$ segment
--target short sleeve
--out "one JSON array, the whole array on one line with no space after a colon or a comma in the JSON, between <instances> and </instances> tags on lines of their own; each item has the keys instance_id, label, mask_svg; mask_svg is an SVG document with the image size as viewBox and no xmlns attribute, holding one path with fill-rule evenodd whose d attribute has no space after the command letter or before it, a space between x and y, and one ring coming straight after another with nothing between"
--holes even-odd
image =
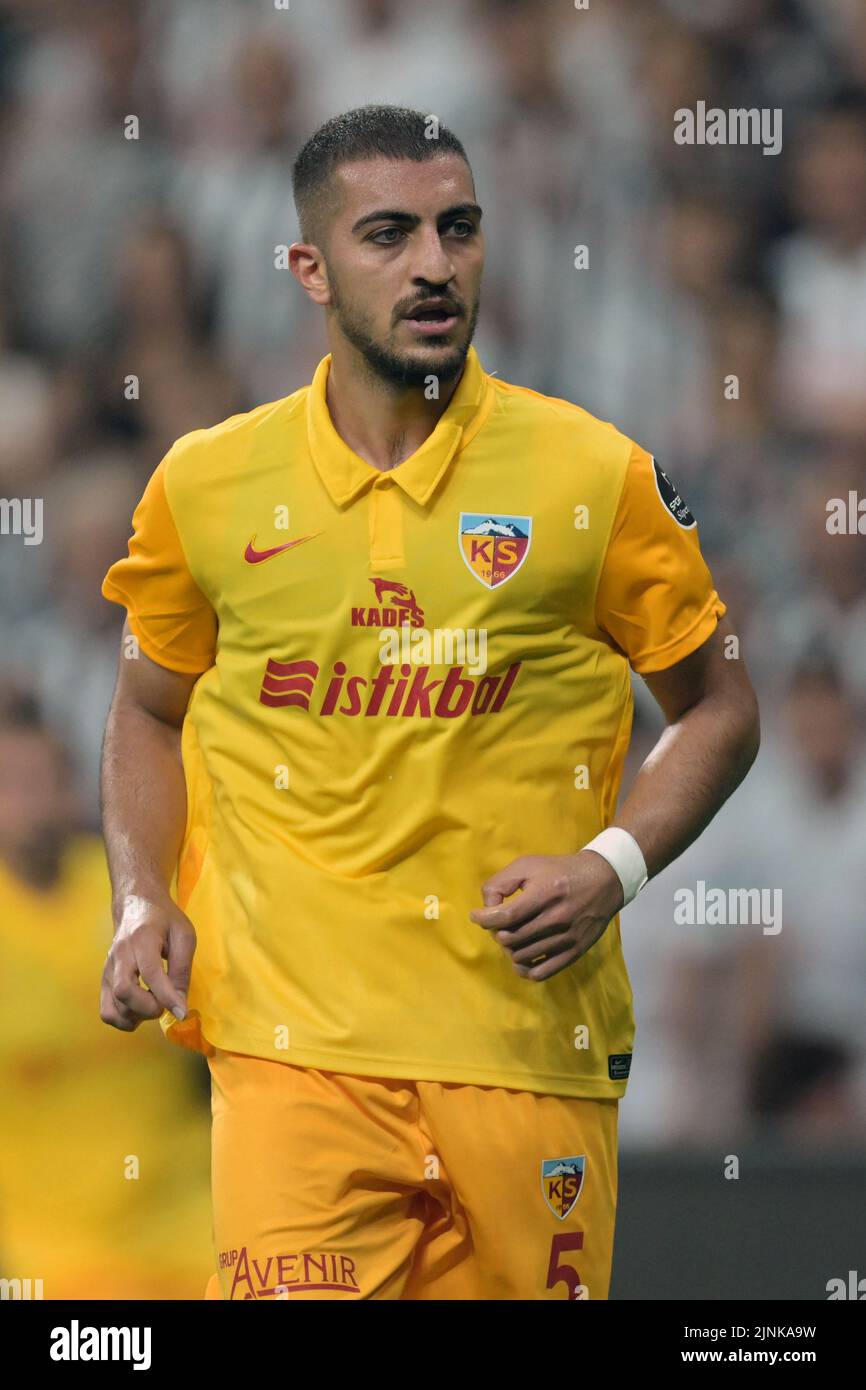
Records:
<instances>
[{"instance_id":1,"label":"short sleeve","mask_svg":"<svg viewBox=\"0 0 866 1390\"><path fill-rule=\"evenodd\" d=\"M637 674L648 674L669 668L693 652L710 636L727 607L718 596L700 549L695 520L684 501L655 459L637 445L633 444L618 508L611 532L596 595L596 623L624 653Z\"/></svg>"},{"instance_id":2,"label":"short sleeve","mask_svg":"<svg viewBox=\"0 0 866 1390\"><path fill-rule=\"evenodd\" d=\"M191 575L166 494L166 469L171 451L155 470L132 517L133 531L126 556L110 567L102 586L103 596L127 608L130 626L146 655L163 667L186 674L200 674L214 664L217 629L216 614Z\"/></svg>"}]
</instances>

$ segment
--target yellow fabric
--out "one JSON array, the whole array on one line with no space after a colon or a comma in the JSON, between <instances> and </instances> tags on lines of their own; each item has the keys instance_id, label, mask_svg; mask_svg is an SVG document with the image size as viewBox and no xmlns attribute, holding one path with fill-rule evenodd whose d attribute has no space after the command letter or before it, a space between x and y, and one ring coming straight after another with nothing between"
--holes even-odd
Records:
<instances>
[{"instance_id":1,"label":"yellow fabric","mask_svg":"<svg viewBox=\"0 0 866 1390\"><path fill-rule=\"evenodd\" d=\"M596 597L596 617L600 626L629 658L632 669L642 675L666 669L685 657L704 641L724 609L710 583L700 553L696 528L684 530L662 513L651 457L636 445L631 451L625 485L607 550Z\"/></svg>"},{"instance_id":2,"label":"yellow fabric","mask_svg":"<svg viewBox=\"0 0 866 1390\"><path fill-rule=\"evenodd\" d=\"M183 737L189 820L178 872L178 898L199 931L187 1022L162 1021L173 1040L205 1050L215 1047L293 1064L369 1075L493 1085L573 1096L620 1097L633 1041L633 1008L616 919L585 958L544 984L519 979L499 944L467 918L486 878L520 855L573 853L612 820L631 721L630 660L644 672L673 664L706 640L723 611L692 531L672 517L655 485L649 454L577 406L490 378L472 348L457 391L422 449L386 475L356 456L336 433L325 402L330 357L320 362L310 388L178 441L161 467L171 521L145 498L136 514L132 556L111 567L104 592L127 603L148 654L177 669L206 668L193 692ZM405 621L416 639L430 638L429 665L382 649L380 633ZM431 645L439 629L487 633L486 671L465 652ZM530 540L494 542L460 533L496 518L514 518ZM189 602L193 585L211 611Z\"/></svg>"},{"instance_id":3,"label":"yellow fabric","mask_svg":"<svg viewBox=\"0 0 866 1390\"><path fill-rule=\"evenodd\" d=\"M146 1023L132 1036L109 1029L99 1018L99 984L111 934L110 891L102 843L84 838L69 847L58 887L43 893L25 886L0 864L0 1116L0 1277L42 1281L43 1298L201 1298L202 1285L213 1265L208 1186L210 1124L207 1103L183 1054L166 1049L158 1029Z\"/></svg>"},{"instance_id":4,"label":"yellow fabric","mask_svg":"<svg viewBox=\"0 0 866 1390\"><path fill-rule=\"evenodd\" d=\"M102 589L105 596L128 608L132 630L147 655L162 665L186 674L199 674L213 662L217 626L214 611L194 583L185 562L182 546L165 496L165 474L171 451L153 473L133 518L134 532L123 568L116 567Z\"/></svg>"},{"instance_id":5,"label":"yellow fabric","mask_svg":"<svg viewBox=\"0 0 866 1390\"><path fill-rule=\"evenodd\" d=\"M617 1182L617 1101L561 1098L495 1088L375 1079L300 1068L219 1051L210 1060L213 1088L213 1175L214 1231L218 1271L205 1296L230 1300L491 1300L606 1299L609 1289ZM545 1159L554 1169L582 1167L582 1177L541 1176Z\"/></svg>"}]
</instances>

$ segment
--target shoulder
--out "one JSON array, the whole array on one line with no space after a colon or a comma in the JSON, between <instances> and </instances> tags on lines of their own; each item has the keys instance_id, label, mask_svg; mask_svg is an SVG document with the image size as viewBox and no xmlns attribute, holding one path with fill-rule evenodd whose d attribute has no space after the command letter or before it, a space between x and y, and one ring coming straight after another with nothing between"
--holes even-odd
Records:
<instances>
[{"instance_id":1,"label":"shoulder","mask_svg":"<svg viewBox=\"0 0 866 1390\"><path fill-rule=\"evenodd\" d=\"M496 409L512 426L545 431L548 438L552 437L591 455L595 461L603 461L624 471L631 454L638 446L611 422L602 420L577 403L492 377Z\"/></svg>"},{"instance_id":2,"label":"shoulder","mask_svg":"<svg viewBox=\"0 0 866 1390\"><path fill-rule=\"evenodd\" d=\"M163 459L164 480L169 499L178 492L205 483L212 484L224 476L244 472L252 458L267 455L269 443L279 437L284 440L294 424L303 423L305 401L310 388L306 386L286 397L260 405L246 412L235 414L212 426L194 430L178 438Z\"/></svg>"}]
</instances>

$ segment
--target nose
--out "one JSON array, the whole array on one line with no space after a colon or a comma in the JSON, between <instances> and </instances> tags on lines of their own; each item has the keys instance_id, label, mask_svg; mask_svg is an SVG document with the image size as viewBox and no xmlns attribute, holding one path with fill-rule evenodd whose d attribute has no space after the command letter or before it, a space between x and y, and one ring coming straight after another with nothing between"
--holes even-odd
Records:
<instances>
[{"instance_id":1,"label":"nose","mask_svg":"<svg viewBox=\"0 0 866 1390\"><path fill-rule=\"evenodd\" d=\"M437 229L432 228L416 240L417 253L413 265L413 283L423 284L435 290L444 290L455 275L455 266L445 247Z\"/></svg>"}]
</instances>

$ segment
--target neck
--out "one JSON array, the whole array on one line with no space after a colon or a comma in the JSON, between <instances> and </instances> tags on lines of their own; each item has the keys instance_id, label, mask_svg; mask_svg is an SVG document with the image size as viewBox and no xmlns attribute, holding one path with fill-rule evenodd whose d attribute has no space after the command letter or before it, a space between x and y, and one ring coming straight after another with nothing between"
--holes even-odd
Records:
<instances>
[{"instance_id":1,"label":"neck","mask_svg":"<svg viewBox=\"0 0 866 1390\"><path fill-rule=\"evenodd\" d=\"M382 472L390 471L418 450L433 431L448 405L460 380L459 376L441 386L439 399L427 399L424 387L402 387L384 380L373 371L360 353L349 344L334 343L326 388L326 401L333 425L343 440L357 454Z\"/></svg>"}]
</instances>

